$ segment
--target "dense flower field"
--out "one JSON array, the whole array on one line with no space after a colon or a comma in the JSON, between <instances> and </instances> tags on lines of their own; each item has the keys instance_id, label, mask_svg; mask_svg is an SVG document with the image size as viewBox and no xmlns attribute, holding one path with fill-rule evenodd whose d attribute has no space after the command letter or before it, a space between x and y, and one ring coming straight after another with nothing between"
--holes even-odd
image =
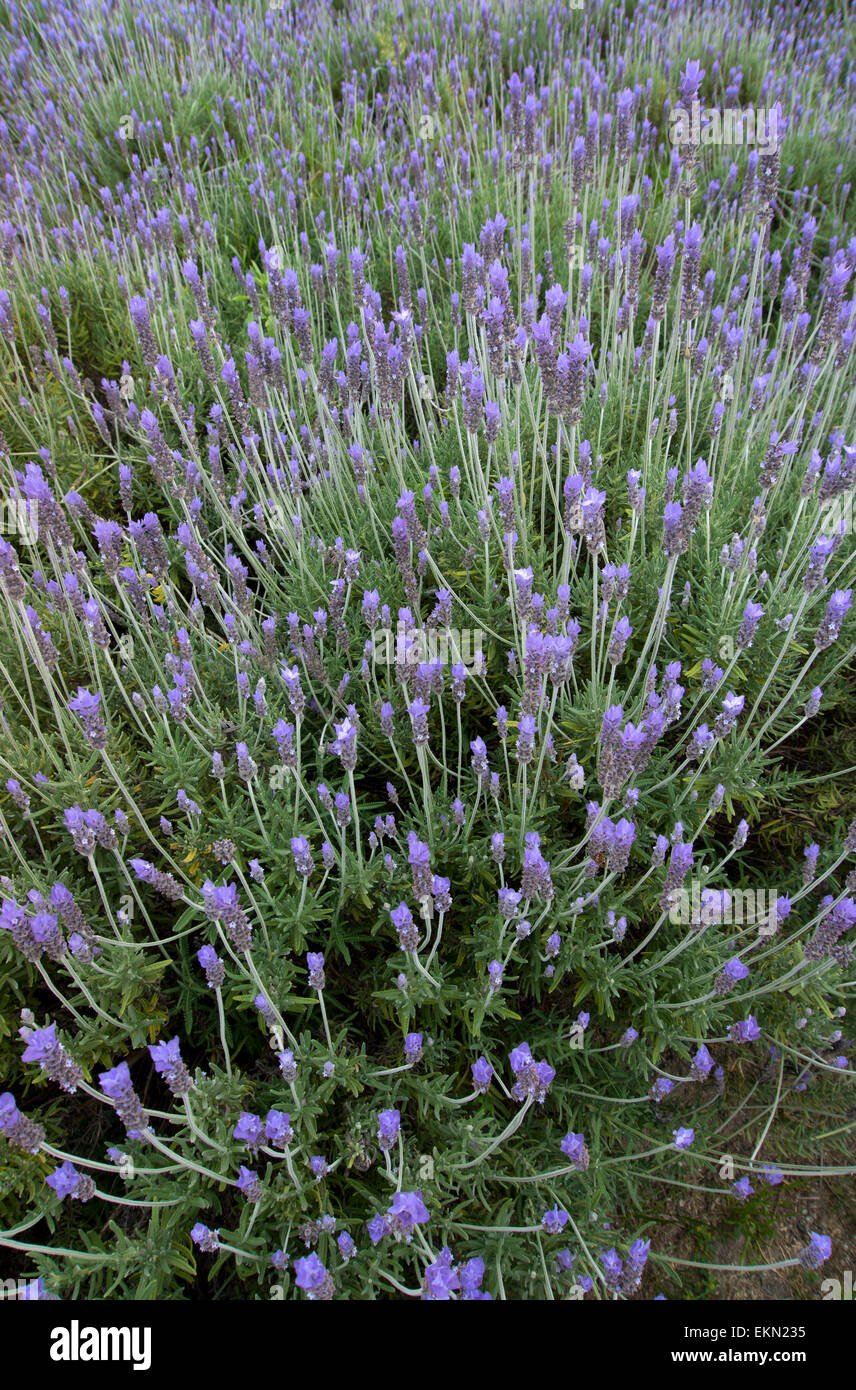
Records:
<instances>
[{"instance_id":1,"label":"dense flower field","mask_svg":"<svg viewBox=\"0 0 856 1390\"><path fill-rule=\"evenodd\" d=\"M856 806L801 820L799 852L759 850L758 835L802 804L812 761L791 751L853 697L856 338L856 75L853 27L834 4L497 4L242 3L8 0L0 8L0 464L2 468L0 814L0 1274L29 1298L573 1299L682 1298L698 1269L674 1251L674 1201L686 1194L746 1206L816 1179L851 1182ZM744 1260L747 1269L835 1267L831 1235L809 1227L778 1262Z\"/></svg>"}]
</instances>

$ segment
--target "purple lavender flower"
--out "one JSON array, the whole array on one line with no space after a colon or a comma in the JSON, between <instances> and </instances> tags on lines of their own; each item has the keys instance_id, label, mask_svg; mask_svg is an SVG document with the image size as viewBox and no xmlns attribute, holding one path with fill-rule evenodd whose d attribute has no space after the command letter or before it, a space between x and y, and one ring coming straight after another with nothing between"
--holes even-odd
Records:
<instances>
[{"instance_id":1,"label":"purple lavender flower","mask_svg":"<svg viewBox=\"0 0 856 1390\"><path fill-rule=\"evenodd\" d=\"M53 1188L60 1201L69 1196L74 1200L87 1201L95 1194L95 1185L92 1179L79 1173L71 1162L65 1161L46 1177L46 1184Z\"/></svg>"},{"instance_id":2,"label":"purple lavender flower","mask_svg":"<svg viewBox=\"0 0 856 1390\"><path fill-rule=\"evenodd\" d=\"M277 1058L282 1076L287 1083L293 1082L297 1075L297 1064L292 1051L290 1049L286 1049L277 1053Z\"/></svg>"},{"instance_id":3,"label":"purple lavender flower","mask_svg":"<svg viewBox=\"0 0 856 1390\"><path fill-rule=\"evenodd\" d=\"M730 1029L730 1036L736 1043L746 1043L758 1040L762 1036L756 1019L750 1015L744 1020L735 1022Z\"/></svg>"},{"instance_id":4,"label":"purple lavender flower","mask_svg":"<svg viewBox=\"0 0 856 1390\"><path fill-rule=\"evenodd\" d=\"M353 1239L347 1231L341 1231L337 1238L337 1245L340 1255L345 1263L352 1259L357 1252L357 1247Z\"/></svg>"},{"instance_id":5,"label":"purple lavender flower","mask_svg":"<svg viewBox=\"0 0 856 1390\"><path fill-rule=\"evenodd\" d=\"M530 1098L542 1105L556 1076L555 1069L545 1061L526 1064L515 1071L517 1079L511 1093L518 1103Z\"/></svg>"},{"instance_id":6,"label":"purple lavender flower","mask_svg":"<svg viewBox=\"0 0 856 1390\"><path fill-rule=\"evenodd\" d=\"M621 1291L626 1296L632 1294L640 1287L644 1270L647 1262L651 1242L638 1239L631 1244L624 1266L621 1283Z\"/></svg>"},{"instance_id":7,"label":"purple lavender flower","mask_svg":"<svg viewBox=\"0 0 856 1390\"><path fill-rule=\"evenodd\" d=\"M306 956L310 987L319 990L324 990L326 980L324 965L324 954L308 952Z\"/></svg>"},{"instance_id":8,"label":"purple lavender flower","mask_svg":"<svg viewBox=\"0 0 856 1390\"><path fill-rule=\"evenodd\" d=\"M425 1268L423 1299L429 1301L449 1301L453 1293L460 1290L461 1284L458 1272L453 1268L451 1251L445 1246L440 1252L436 1260Z\"/></svg>"},{"instance_id":9,"label":"purple lavender flower","mask_svg":"<svg viewBox=\"0 0 856 1390\"><path fill-rule=\"evenodd\" d=\"M800 1252L799 1261L802 1266L807 1269L816 1269L831 1257L832 1247L831 1237L814 1232L810 1232L810 1244Z\"/></svg>"},{"instance_id":10,"label":"purple lavender flower","mask_svg":"<svg viewBox=\"0 0 856 1390\"><path fill-rule=\"evenodd\" d=\"M481 1055L471 1066L471 1070L475 1091L480 1094L486 1094L491 1084L494 1073L493 1069L485 1057Z\"/></svg>"},{"instance_id":11,"label":"purple lavender flower","mask_svg":"<svg viewBox=\"0 0 856 1390\"><path fill-rule=\"evenodd\" d=\"M440 914L448 911L452 904L452 898L450 893L451 879L433 874L432 881L432 894L435 908Z\"/></svg>"},{"instance_id":12,"label":"purple lavender flower","mask_svg":"<svg viewBox=\"0 0 856 1390\"><path fill-rule=\"evenodd\" d=\"M600 1257L604 1272L604 1280L607 1290L614 1292L620 1288L623 1269L623 1262L615 1249L611 1248Z\"/></svg>"},{"instance_id":13,"label":"purple lavender flower","mask_svg":"<svg viewBox=\"0 0 856 1390\"><path fill-rule=\"evenodd\" d=\"M63 1045L56 1037L56 1024L53 1023L41 1029L20 1029L26 1043L22 1059L26 1062L36 1062L49 1078L53 1080L69 1093L74 1094L83 1078L82 1069L69 1054Z\"/></svg>"},{"instance_id":14,"label":"purple lavender flower","mask_svg":"<svg viewBox=\"0 0 856 1390\"><path fill-rule=\"evenodd\" d=\"M189 1092L193 1085L189 1072L180 1055L179 1039L175 1037L170 1041L149 1046L149 1052L157 1073L163 1076L173 1095L180 1098Z\"/></svg>"},{"instance_id":15,"label":"purple lavender flower","mask_svg":"<svg viewBox=\"0 0 856 1390\"><path fill-rule=\"evenodd\" d=\"M764 614L764 609L760 604L750 601L746 605L736 641L737 647L742 650L752 647L755 634L760 621Z\"/></svg>"},{"instance_id":16,"label":"purple lavender flower","mask_svg":"<svg viewBox=\"0 0 856 1390\"><path fill-rule=\"evenodd\" d=\"M415 832L409 832L408 837L408 861L412 872L413 894L418 899L422 899L430 895L433 879L430 862L430 850L428 844L419 840Z\"/></svg>"},{"instance_id":17,"label":"purple lavender flower","mask_svg":"<svg viewBox=\"0 0 856 1390\"><path fill-rule=\"evenodd\" d=\"M681 75L679 86L680 97L684 106L688 106L697 95L702 81L705 75L705 71L696 60L690 60Z\"/></svg>"},{"instance_id":18,"label":"purple lavender flower","mask_svg":"<svg viewBox=\"0 0 856 1390\"><path fill-rule=\"evenodd\" d=\"M690 1074L692 1079L698 1081L704 1081L715 1066L714 1060L705 1045L701 1043L693 1059Z\"/></svg>"},{"instance_id":19,"label":"purple lavender flower","mask_svg":"<svg viewBox=\"0 0 856 1390\"><path fill-rule=\"evenodd\" d=\"M583 1171L589 1167L590 1159L583 1134L570 1133L565 1136L560 1145L561 1151L570 1160L572 1167L579 1171Z\"/></svg>"},{"instance_id":20,"label":"purple lavender flower","mask_svg":"<svg viewBox=\"0 0 856 1390\"><path fill-rule=\"evenodd\" d=\"M405 902L401 902L398 908L391 910L390 915L399 937L399 942L402 950L406 952L416 952L419 942L419 933L410 910Z\"/></svg>"},{"instance_id":21,"label":"purple lavender flower","mask_svg":"<svg viewBox=\"0 0 856 1390\"><path fill-rule=\"evenodd\" d=\"M569 1220L569 1213L563 1209L556 1207L545 1212L542 1221L543 1227L548 1234L560 1234Z\"/></svg>"},{"instance_id":22,"label":"purple lavender flower","mask_svg":"<svg viewBox=\"0 0 856 1390\"><path fill-rule=\"evenodd\" d=\"M285 1149L292 1141L294 1137L294 1132L290 1124L290 1117L288 1113L274 1109L270 1109L267 1114L264 1125L264 1133L270 1144L279 1149Z\"/></svg>"},{"instance_id":23,"label":"purple lavender flower","mask_svg":"<svg viewBox=\"0 0 856 1390\"><path fill-rule=\"evenodd\" d=\"M397 1140L400 1132L400 1112L396 1109L387 1109L379 1113L377 1134L380 1148L382 1152L386 1152L393 1147Z\"/></svg>"},{"instance_id":24,"label":"purple lavender flower","mask_svg":"<svg viewBox=\"0 0 856 1390\"><path fill-rule=\"evenodd\" d=\"M299 1258L294 1261L295 1277L296 1286L306 1293L309 1301L329 1301L333 1298L335 1291L334 1281L317 1255L313 1250L308 1256Z\"/></svg>"},{"instance_id":25,"label":"purple lavender flower","mask_svg":"<svg viewBox=\"0 0 856 1390\"><path fill-rule=\"evenodd\" d=\"M489 768L487 758L487 750L484 742L480 737L470 742L470 747L472 755L472 766L477 776L484 780L489 774Z\"/></svg>"},{"instance_id":26,"label":"purple lavender flower","mask_svg":"<svg viewBox=\"0 0 856 1390\"><path fill-rule=\"evenodd\" d=\"M239 1169L239 1176L234 1185L241 1191L248 1202L254 1204L260 1201L263 1194L263 1189L256 1173L242 1165Z\"/></svg>"},{"instance_id":27,"label":"purple lavender flower","mask_svg":"<svg viewBox=\"0 0 856 1390\"><path fill-rule=\"evenodd\" d=\"M93 695L85 687L78 687L77 696L68 702L67 708L80 718L87 739L93 747L100 750L107 747L107 731L100 708L101 698L100 694Z\"/></svg>"},{"instance_id":28,"label":"purple lavender flower","mask_svg":"<svg viewBox=\"0 0 856 1390\"><path fill-rule=\"evenodd\" d=\"M99 1080L102 1090L113 1102L118 1116L126 1128L129 1137L135 1139L141 1138L148 1125L148 1118L134 1090L127 1063L123 1062L115 1067L99 1074Z\"/></svg>"},{"instance_id":29,"label":"purple lavender flower","mask_svg":"<svg viewBox=\"0 0 856 1390\"><path fill-rule=\"evenodd\" d=\"M391 1229L402 1234L408 1242L412 1236L413 1228L417 1225L427 1223L431 1218L423 1201L421 1192L398 1192L387 1212L387 1222Z\"/></svg>"},{"instance_id":30,"label":"purple lavender flower","mask_svg":"<svg viewBox=\"0 0 856 1390\"><path fill-rule=\"evenodd\" d=\"M533 716L527 714L520 717L518 724L518 737L516 747L516 756L519 763L525 765L532 761L534 754L534 742L536 731L536 723Z\"/></svg>"},{"instance_id":31,"label":"purple lavender flower","mask_svg":"<svg viewBox=\"0 0 856 1390\"><path fill-rule=\"evenodd\" d=\"M44 1141L44 1129L26 1116L18 1109L11 1091L0 1094L0 1133L4 1134L8 1141L24 1152L34 1154L38 1153Z\"/></svg>"},{"instance_id":32,"label":"purple lavender flower","mask_svg":"<svg viewBox=\"0 0 856 1390\"><path fill-rule=\"evenodd\" d=\"M205 1253L215 1253L219 1248L219 1230L212 1230L202 1223L196 1223L190 1233L192 1241Z\"/></svg>"},{"instance_id":33,"label":"purple lavender flower","mask_svg":"<svg viewBox=\"0 0 856 1390\"><path fill-rule=\"evenodd\" d=\"M264 1137L264 1126L260 1117L252 1112L241 1112L238 1120L231 1133L235 1139L243 1143L252 1151L259 1147Z\"/></svg>"},{"instance_id":34,"label":"purple lavender flower","mask_svg":"<svg viewBox=\"0 0 856 1390\"><path fill-rule=\"evenodd\" d=\"M225 977L225 967L223 962L218 956L212 945L204 945L197 953L198 964L204 969L209 988L219 989L223 984Z\"/></svg>"},{"instance_id":35,"label":"purple lavender flower","mask_svg":"<svg viewBox=\"0 0 856 1390\"><path fill-rule=\"evenodd\" d=\"M750 968L740 961L738 957L734 957L726 963L722 971L715 981L715 990L717 994L721 995L730 991L734 985L748 976Z\"/></svg>"},{"instance_id":36,"label":"purple lavender flower","mask_svg":"<svg viewBox=\"0 0 856 1390\"><path fill-rule=\"evenodd\" d=\"M815 636L815 645L818 650L823 650L832 644L838 636L845 617L851 606L852 589L836 590L829 599L826 614Z\"/></svg>"},{"instance_id":37,"label":"purple lavender flower","mask_svg":"<svg viewBox=\"0 0 856 1390\"><path fill-rule=\"evenodd\" d=\"M492 1297L489 1292L481 1290L481 1284L484 1278L485 1270L485 1261L480 1257L474 1257L458 1268L458 1272L460 1280L462 1299L466 1301L491 1301Z\"/></svg>"},{"instance_id":38,"label":"purple lavender flower","mask_svg":"<svg viewBox=\"0 0 856 1390\"><path fill-rule=\"evenodd\" d=\"M308 840L303 836L296 836L291 839L291 849L297 873L304 878L308 878L313 871L314 865Z\"/></svg>"},{"instance_id":39,"label":"purple lavender flower","mask_svg":"<svg viewBox=\"0 0 856 1390\"><path fill-rule=\"evenodd\" d=\"M408 713L411 720L413 741L417 747L424 746L429 740L428 720L429 706L416 697L408 706Z\"/></svg>"},{"instance_id":40,"label":"purple lavender flower","mask_svg":"<svg viewBox=\"0 0 856 1390\"><path fill-rule=\"evenodd\" d=\"M522 900L522 895L520 891L505 887L498 890L498 903L500 912L504 920L509 921L516 915L519 905Z\"/></svg>"}]
</instances>

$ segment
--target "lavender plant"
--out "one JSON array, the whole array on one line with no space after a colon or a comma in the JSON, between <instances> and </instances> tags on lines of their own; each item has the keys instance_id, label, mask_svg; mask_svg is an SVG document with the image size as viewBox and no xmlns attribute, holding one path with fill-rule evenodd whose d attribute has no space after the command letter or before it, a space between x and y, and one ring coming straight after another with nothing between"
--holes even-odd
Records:
<instances>
[{"instance_id":1,"label":"lavender plant","mask_svg":"<svg viewBox=\"0 0 856 1390\"><path fill-rule=\"evenodd\" d=\"M3 827L0 981L4 1002L0 1247L47 1297L178 1297L195 1276L217 1298L619 1299L679 1290L687 1263L670 1250L661 1212L676 1188L745 1203L762 1187L852 1176L852 1041L839 1026L853 997L856 817L818 826L799 861L756 853L757 836L806 780L788 750L845 700L852 656L854 421L853 36L842 21L793 6L751 7L485 5L466 14L419 1L397 12L363 4L102 6L45 2L40 14L11 5L3 34L0 410L7 535L0 543ZM766 108L765 138L737 151L710 138L712 112ZM832 1255L829 1236L811 1231L782 1263L814 1270ZM813 1095L833 1120L786 1131ZM702 125L674 116L704 102Z\"/></svg>"}]
</instances>

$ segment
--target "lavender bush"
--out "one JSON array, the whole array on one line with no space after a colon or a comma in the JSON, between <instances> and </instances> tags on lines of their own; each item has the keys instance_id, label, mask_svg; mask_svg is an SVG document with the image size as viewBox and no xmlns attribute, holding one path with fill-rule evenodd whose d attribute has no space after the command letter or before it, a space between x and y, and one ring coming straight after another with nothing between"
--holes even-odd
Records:
<instances>
[{"instance_id":1,"label":"lavender bush","mask_svg":"<svg viewBox=\"0 0 856 1390\"><path fill-rule=\"evenodd\" d=\"M486 5L464 11L416 2L400 11L364 4L70 4L6 5L2 50L0 376L5 535L0 543L3 827L0 987L4 1004L0 1249L42 1297L182 1298L195 1274L212 1298L547 1299L673 1296L686 1272L660 1219L678 1189L746 1202L763 1187L851 1174L845 1120L854 1068L845 1015L853 991L856 819L805 825L806 854L774 861L754 849L759 829L802 796L789 741L843 702L854 652L855 304L853 31L803 6ZM808 1231L783 1264L816 1268L831 1256L827 1234ZM755 140L736 149L724 135L751 109ZM809 1100L832 1119L799 1124L795 1153L791 1120Z\"/></svg>"}]
</instances>

